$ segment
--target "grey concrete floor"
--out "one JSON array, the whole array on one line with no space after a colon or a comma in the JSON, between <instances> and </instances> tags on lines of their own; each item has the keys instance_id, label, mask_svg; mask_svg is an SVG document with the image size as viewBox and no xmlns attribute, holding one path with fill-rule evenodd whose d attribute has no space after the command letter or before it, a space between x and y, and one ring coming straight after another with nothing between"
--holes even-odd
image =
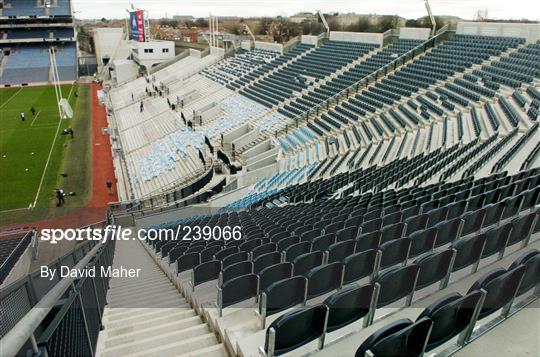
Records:
<instances>
[{"instance_id":1,"label":"grey concrete floor","mask_svg":"<svg viewBox=\"0 0 540 357\"><path fill-rule=\"evenodd\" d=\"M511 317L499 325L453 355L456 357L520 357L524 356L531 357L536 357L540 356L540 303L537 299L535 302Z\"/></svg>"}]
</instances>

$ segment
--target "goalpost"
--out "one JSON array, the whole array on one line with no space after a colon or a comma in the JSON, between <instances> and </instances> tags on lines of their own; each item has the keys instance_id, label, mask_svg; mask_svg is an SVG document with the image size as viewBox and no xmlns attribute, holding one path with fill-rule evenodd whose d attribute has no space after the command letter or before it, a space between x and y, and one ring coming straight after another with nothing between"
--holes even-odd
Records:
<instances>
[{"instance_id":1,"label":"goalpost","mask_svg":"<svg viewBox=\"0 0 540 357\"><path fill-rule=\"evenodd\" d=\"M53 82L58 107L59 115L61 119L71 119L73 116L73 111L67 99L63 98L63 94L62 94L56 58L56 47L52 46L49 49L49 53L52 72Z\"/></svg>"}]
</instances>

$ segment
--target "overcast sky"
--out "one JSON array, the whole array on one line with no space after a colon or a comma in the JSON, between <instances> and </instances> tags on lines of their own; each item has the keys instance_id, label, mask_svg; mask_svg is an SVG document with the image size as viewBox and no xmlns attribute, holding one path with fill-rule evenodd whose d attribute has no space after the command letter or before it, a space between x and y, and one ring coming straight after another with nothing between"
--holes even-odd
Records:
<instances>
[{"instance_id":1,"label":"overcast sky","mask_svg":"<svg viewBox=\"0 0 540 357\"><path fill-rule=\"evenodd\" d=\"M196 17L207 17L209 12L219 16L274 16L278 15L289 16L302 11L311 11L320 10L324 12L353 12L363 14L371 13L397 15L407 18L417 18L426 14L423 0L265 0L215 0L211 1L203 0L196 1L176 0L141 0L137 1L115 0L72 0L78 18L124 18L126 9L132 3L137 7L148 10L150 17L155 18L177 15L192 15ZM526 18L532 20L540 20L540 1L536 0L430 0L432 10L435 15L452 15L467 19L472 19L478 10L487 10L489 18L506 19L517 19Z\"/></svg>"}]
</instances>

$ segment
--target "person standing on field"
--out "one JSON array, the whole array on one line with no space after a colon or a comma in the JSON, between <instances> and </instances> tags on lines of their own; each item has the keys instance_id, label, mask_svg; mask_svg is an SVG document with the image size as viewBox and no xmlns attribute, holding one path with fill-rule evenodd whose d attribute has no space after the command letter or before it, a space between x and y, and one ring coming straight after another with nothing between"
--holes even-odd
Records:
<instances>
[{"instance_id":1,"label":"person standing on field","mask_svg":"<svg viewBox=\"0 0 540 357\"><path fill-rule=\"evenodd\" d=\"M113 184L112 180L108 179L106 182L106 185L108 190L108 194L111 195L113 194L113 190L112 188Z\"/></svg>"}]
</instances>

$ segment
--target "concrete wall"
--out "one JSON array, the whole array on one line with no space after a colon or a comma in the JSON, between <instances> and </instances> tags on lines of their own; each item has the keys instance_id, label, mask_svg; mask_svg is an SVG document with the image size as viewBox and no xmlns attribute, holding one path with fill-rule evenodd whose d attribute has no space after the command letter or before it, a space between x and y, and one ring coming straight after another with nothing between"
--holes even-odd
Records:
<instances>
[{"instance_id":1,"label":"concrete wall","mask_svg":"<svg viewBox=\"0 0 540 357\"><path fill-rule=\"evenodd\" d=\"M183 101L184 106L200 96L200 94L198 90L196 89L194 89L190 91L189 92L181 94L177 96L179 102Z\"/></svg>"},{"instance_id":2,"label":"concrete wall","mask_svg":"<svg viewBox=\"0 0 540 357\"><path fill-rule=\"evenodd\" d=\"M245 151L242 155L243 158L247 160L248 159L257 155L261 153L269 150L273 147L271 144L270 140L266 140L250 149Z\"/></svg>"},{"instance_id":3,"label":"concrete wall","mask_svg":"<svg viewBox=\"0 0 540 357\"><path fill-rule=\"evenodd\" d=\"M213 47L211 53L213 55L218 56L222 59L225 54L225 50L226 49L222 48Z\"/></svg>"},{"instance_id":4,"label":"concrete wall","mask_svg":"<svg viewBox=\"0 0 540 357\"><path fill-rule=\"evenodd\" d=\"M210 207L219 209L246 196L249 192L251 186L247 186L213 197L209 203Z\"/></svg>"},{"instance_id":5,"label":"concrete wall","mask_svg":"<svg viewBox=\"0 0 540 357\"><path fill-rule=\"evenodd\" d=\"M246 167L246 171L250 172L255 171L262 168L272 164L276 163L277 159L277 153L273 155L269 156L259 160L253 163Z\"/></svg>"},{"instance_id":6,"label":"concrete wall","mask_svg":"<svg viewBox=\"0 0 540 357\"><path fill-rule=\"evenodd\" d=\"M202 56L202 52L199 50L193 49L189 49L189 56L191 56L197 58L201 58Z\"/></svg>"},{"instance_id":7,"label":"concrete wall","mask_svg":"<svg viewBox=\"0 0 540 357\"><path fill-rule=\"evenodd\" d=\"M515 37L520 37L525 38L527 43L534 43L540 39L540 24L503 23L487 23L465 22L457 23L457 34L476 35L492 36Z\"/></svg>"},{"instance_id":8,"label":"concrete wall","mask_svg":"<svg viewBox=\"0 0 540 357\"><path fill-rule=\"evenodd\" d=\"M252 41L241 41L241 48L247 50L251 50L252 43L250 42Z\"/></svg>"},{"instance_id":9,"label":"concrete wall","mask_svg":"<svg viewBox=\"0 0 540 357\"><path fill-rule=\"evenodd\" d=\"M148 68L160 63L172 60L175 56L175 49L173 41L159 41L141 42L137 42L131 41L137 59L140 64ZM146 52L144 50L151 50L153 53Z\"/></svg>"},{"instance_id":10,"label":"concrete wall","mask_svg":"<svg viewBox=\"0 0 540 357\"><path fill-rule=\"evenodd\" d=\"M207 204L199 204L201 205L196 205L174 209L172 209L157 213L144 216L136 217L134 225L137 228L148 227L160 224L164 222L172 222L184 217L187 217L197 215L202 215L211 213L210 208Z\"/></svg>"},{"instance_id":11,"label":"concrete wall","mask_svg":"<svg viewBox=\"0 0 540 357\"><path fill-rule=\"evenodd\" d=\"M401 27L399 30L399 39L408 39L425 40L429 39L431 29L427 28L411 28Z\"/></svg>"},{"instance_id":12,"label":"concrete wall","mask_svg":"<svg viewBox=\"0 0 540 357\"><path fill-rule=\"evenodd\" d=\"M382 47L383 41L383 34L377 33L361 33L349 32L331 31L329 39L335 41L340 41L364 43L376 44Z\"/></svg>"},{"instance_id":13,"label":"concrete wall","mask_svg":"<svg viewBox=\"0 0 540 357\"><path fill-rule=\"evenodd\" d=\"M219 114L221 110L221 106L216 103L212 103L196 110L195 113L195 119L196 124L204 125L208 119L212 118Z\"/></svg>"},{"instance_id":14,"label":"concrete wall","mask_svg":"<svg viewBox=\"0 0 540 357\"><path fill-rule=\"evenodd\" d=\"M263 178L268 178L272 176L277 172L279 164L275 163L268 166L263 167L257 170L249 172L242 176L238 177L238 186L245 186L254 184Z\"/></svg>"},{"instance_id":15,"label":"concrete wall","mask_svg":"<svg viewBox=\"0 0 540 357\"><path fill-rule=\"evenodd\" d=\"M283 46L282 44L256 41L255 44L255 49L258 49L270 51L277 52L281 54L283 53Z\"/></svg>"},{"instance_id":16,"label":"concrete wall","mask_svg":"<svg viewBox=\"0 0 540 357\"><path fill-rule=\"evenodd\" d=\"M243 124L237 128L225 134L223 134L223 144L229 144L233 142L236 139L249 132L250 131L249 126L248 124Z\"/></svg>"},{"instance_id":17,"label":"concrete wall","mask_svg":"<svg viewBox=\"0 0 540 357\"><path fill-rule=\"evenodd\" d=\"M301 38L301 43L303 44L307 44L317 46L318 42L318 36L306 35L302 35Z\"/></svg>"},{"instance_id":18,"label":"concrete wall","mask_svg":"<svg viewBox=\"0 0 540 357\"><path fill-rule=\"evenodd\" d=\"M246 165L248 166L256 162L265 158L272 157L276 158L278 154L279 150L276 146L275 148L265 151L261 153L246 160Z\"/></svg>"},{"instance_id":19,"label":"concrete wall","mask_svg":"<svg viewBox=\"0 0 540 357\"><path fill-rule=\"evenodd\" d=\"M113 62L115 82L116 81L115 85L120 85L136 79L138 75L139 71L139 66L134 62L130 60L117 60Z\"/></svg>"},{"instance_id":20,"label":"concrete wall","mask_svg":"<svg viewBox=\"0 0 540 357\"><path fill-rule=\"evenodd\" d=\"M232 151L232 147L231 144L236 140L246 134L250 132L250 129L248 124L244 124L239 127L225 134L223 134L223 139L222 146L225 151L230 152Z\"/></svg>"},{"instance_id":21,"label":"concrete wall","mask_svg":"<svg viewBox=\"0 0 540 357\"><path fill-rule=\"evenodd\" d=\"M240 148L246 145L247 145L257 139L259 135L259 129L254 128L248 132L240 137L231 142L234 144L236 148Z\"/></svg>"},{"instance_id":22,"label":"concrete wall","mask_svg":"<svg viewBox=\"0 0 540 357\"><path fill-rule=\"evenodd\" d=\"M93 35L95 51L98 67L103 65L102 57L108 57L112 60L117 59L124 59L128 57L130 53L130 46L123 40L124 36L123 28L97 28L93 30Z\"/></svg>"}]
</instances>

